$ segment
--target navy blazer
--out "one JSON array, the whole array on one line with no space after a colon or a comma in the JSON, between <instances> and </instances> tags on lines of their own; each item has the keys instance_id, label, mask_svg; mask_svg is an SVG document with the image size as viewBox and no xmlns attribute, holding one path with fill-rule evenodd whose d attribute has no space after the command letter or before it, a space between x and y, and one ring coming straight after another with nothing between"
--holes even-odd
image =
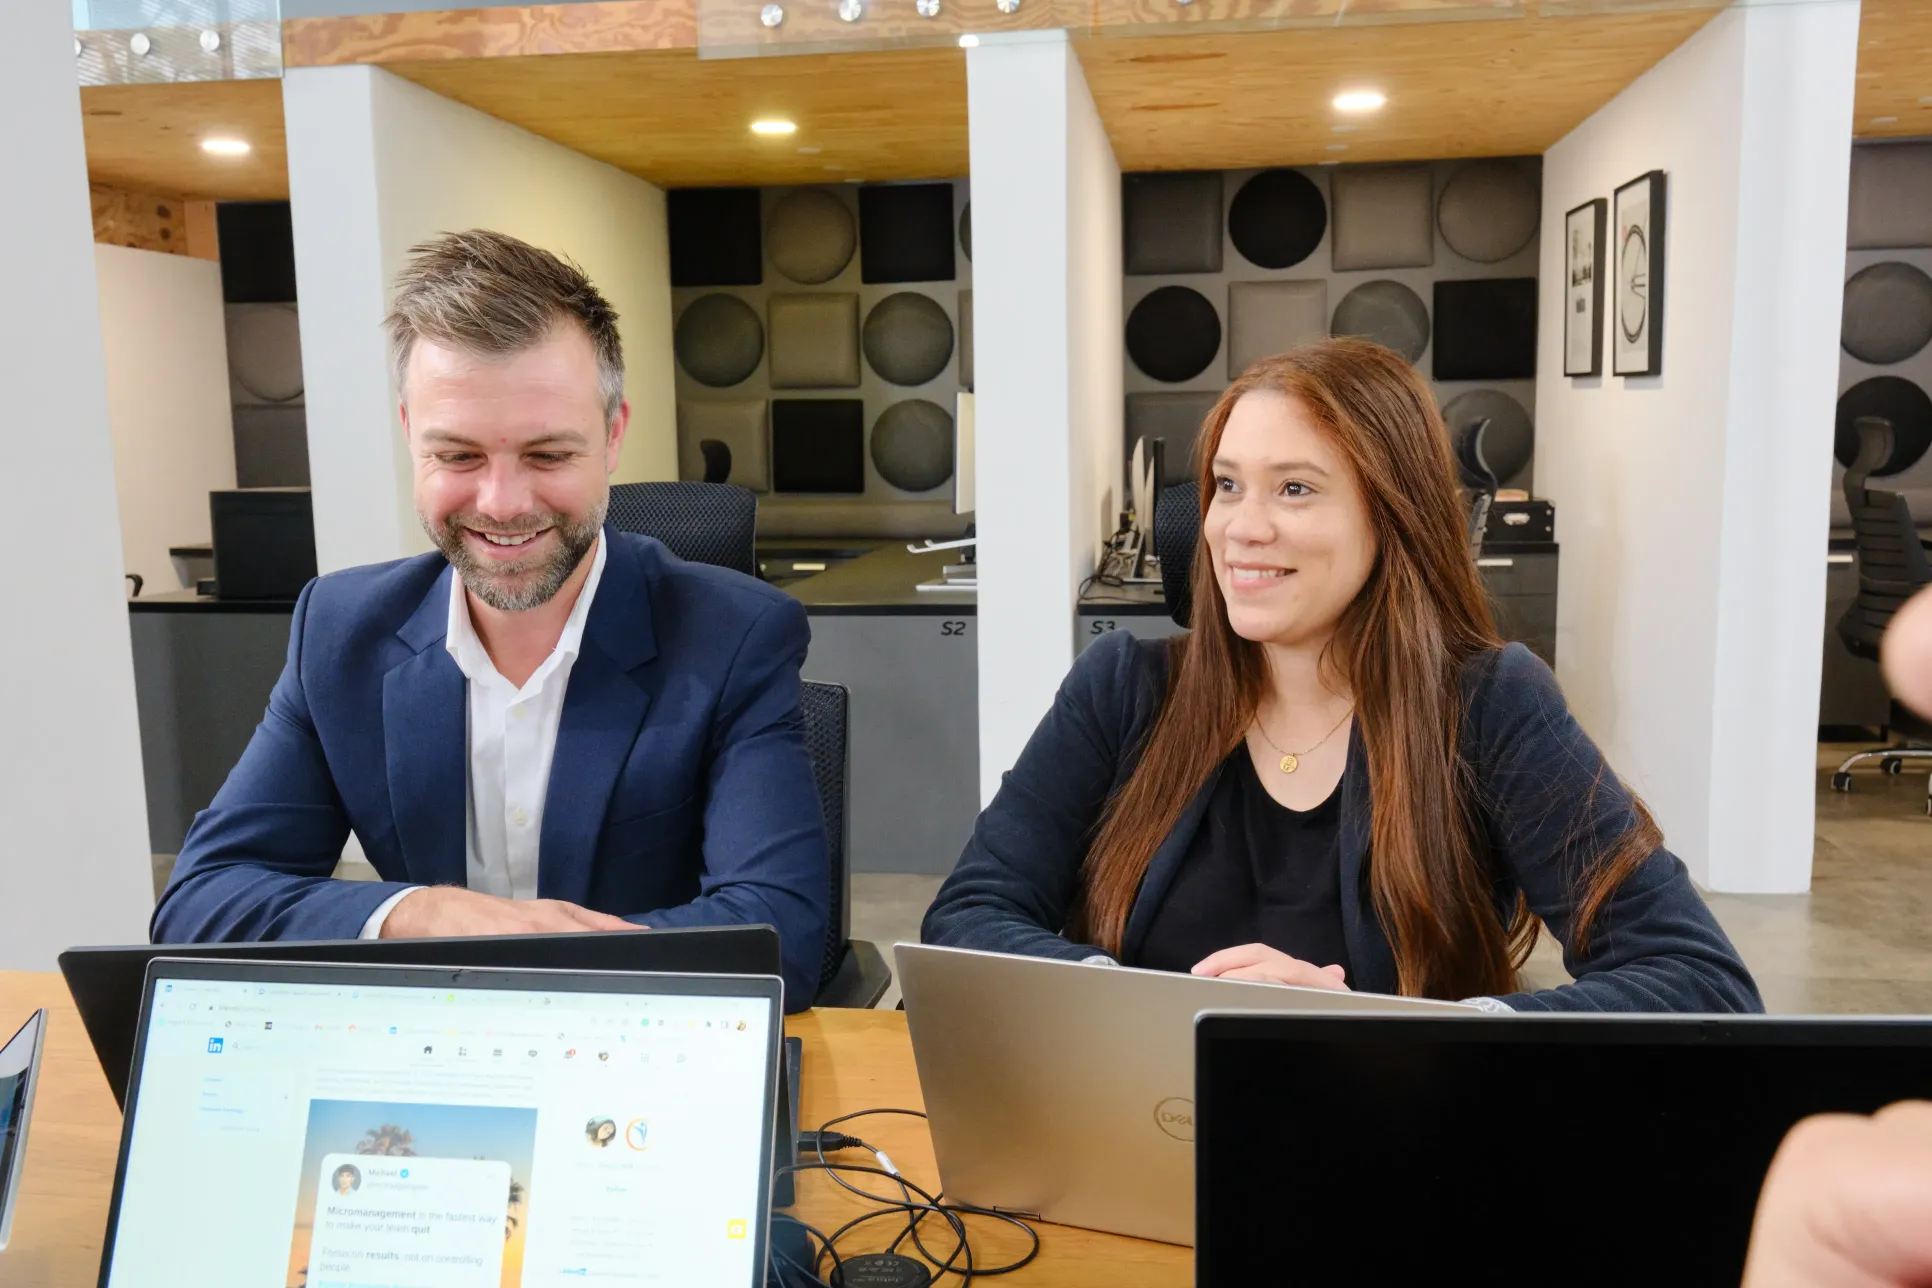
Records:
<instances>
[{"instance_id":1,"label":"navy blazer","mask_svg":"<svg viewBox=\"0 0 1932 1288\"><path fill-rule=\"evenodd\" d=\"M822 812L803 736L799 673L810 635L803 607L783 593L736 571L681 561L654 539L605 529L608 554L566 690L540 834L538 893L659 928L768 923L781 932L788 1003L802 1009L816 993L828 918L829 874ZM324 575L308 585L294 609L287 661L260 726L212 804L197 816L151 922L155 942L354 938L379 904L406 885L466 884L467 680L444 645L452 572L440 553ZM330 879L351 829L382 880L360 883Z\"/></svg>"},{"instance_id":2,"label":"navy blazer","mask_svg":"<svg viewBox=\"0 0 1932 1288\"><path fill-rule=\"evenodd\" d=\"M1573 985L1501 999L1517 1010L1736 1012L1763 1010L1756 985L1674 854L1659 848L1599 912L1586 953L1574 950L1571 855L1602 853L1630 824L1632 799L1572 717L1550 670L1519 643L1474 658L1463 673L1462 751L1478 788L1480 815L1494 860L1496 905L1506 915L1520 890L1562 943ZM1165 697L1170 641L1137 641L1118 631L1098 641L1076 661L1049 711L986 811L923 922L928 943L1078 960L1103 951L1062 937L1088 847L1106 802L1129 778ZM1373 910L1367 882L1370 799L1366 753L1353 736L1341 785L1342 922L1356 989L1388 993L1397 988L1393 950ZM1152 919L1194 838L1218 780L1218 770L1196 794L1152 859L1125 926L1121 961L1133 965Z\"/></svg>"}]
</instances>

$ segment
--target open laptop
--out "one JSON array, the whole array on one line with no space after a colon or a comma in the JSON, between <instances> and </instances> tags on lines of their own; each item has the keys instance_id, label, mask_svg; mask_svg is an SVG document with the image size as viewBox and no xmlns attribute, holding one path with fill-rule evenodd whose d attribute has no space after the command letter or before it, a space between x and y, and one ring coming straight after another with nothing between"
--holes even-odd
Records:
<instances>
[{"instance_id":1,"label":"open laptop","mask_svg":"<svg viewBox=\"0 0 1932 1288\"><path fill-rule=\"evenodd\" d=\"M956 1201L1098 1230L1183 1244L1194 1240L1193 1026L1197 1012L1212 1009L1391 1011L1462 1018L1483 1014L1467 1005L1255 983L901 943L894 950L940 1175L947 1195Z\"/></svg>"},{"instance_id":2,"label":"open laptop","mask_svg":"<svg viewBox=\"0 0 1932 1288\"><path fill-rule=\"evenodd\" d=\"M1564 1284L1573 1288L1739 1284L1761 1182L1779 1142L1797 1120L1825 1110L1868 1113L1896 1100L1932 1096L1932 1019L1556 1015L1493 1016L1478 1024L1391 1015L1202 1015L1197 1033L1198 1283L1203 1288L1236 1288L1279 1280L1285 1266L1309 1286L1402 1283Z\"/></svg>"},{"instance_id":3,"label":"open laptop","mask_svg":"<svg viewBox=\"0 0 1932 1288\"><path fill-rule=\"evenodd\" d=\"M38 1009L4 1046L0 1046L0 1250L4 1250L9 1241L14 1209L19 1194L21 1173L36 1084L43 1051L46 1013Z\"/></svg>"},{"instance_id":4,"label":"open laptop","mask_svg":"<svg viewBox=\"0 0 1932 1288\"><path fill-rule=\"evenodd\" d=\"M312 1288L474 1288L564 1282L701 1284L758 1288L764 1278L783 988L777 977L617 974L160 959L149 969L102 1263L102 1288L145 1288L164 1267L204 1288L305 1284Z\"/></svg>"}]
</instances>

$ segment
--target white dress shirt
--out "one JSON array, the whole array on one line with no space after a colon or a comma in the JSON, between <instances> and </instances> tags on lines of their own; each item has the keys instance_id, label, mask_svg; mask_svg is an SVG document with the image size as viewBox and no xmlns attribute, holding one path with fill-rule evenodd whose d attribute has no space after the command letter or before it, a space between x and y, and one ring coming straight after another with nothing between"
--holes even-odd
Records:
<instances>
[{"instance_id":1,"label":"white dress shirt","mask_svg":"<svg viewBox=\"0 0 1932 1288\"><path fill-rule=\"evenodd\" d=\"M553 650L520 689L499 673L475 630L461 577L452 575L445 647L467 679L467 737L466 884L471 890L507 898L529 899L537 897L540 841L548 785L570 673L581 648L586 621L604 568L607 553L600 535L594 549L590 570ZM393 906L419 886L392 895L369 916L360 935L375 939Z\"/></svg>"}]
</instances>

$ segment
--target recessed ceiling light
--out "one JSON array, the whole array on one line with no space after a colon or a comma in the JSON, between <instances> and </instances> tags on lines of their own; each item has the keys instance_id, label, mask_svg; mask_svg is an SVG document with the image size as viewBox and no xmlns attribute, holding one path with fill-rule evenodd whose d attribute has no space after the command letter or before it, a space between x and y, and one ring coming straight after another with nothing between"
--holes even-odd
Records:
<instances>
[{"instance_id":1,"label":"recessed ceiling light","mask_svg":"<svg viewBox=\"0 0 1932 1288\"><path fill-rule=\"evenodd\" d=\"M1333 152L1345 150L1348 150L1349 145L1345 143L1336 143L1327 145L1325 150Z\"/></svg>"},{"instance_id":2,"label":"recessed ceiling light","mask_svg":"<svg viewBox=\"0 0 1932 1288\"><path fill-rule=\"evenodd\" d=\"M1871 124L1875 126L1889 125L1897 123L1899 117L1887 115L1871 118Z\"/></svg>"},{"instance_id":3,"label":"recessed ceiling light","mask_svg":"<svg viewBox=\"0 0 1932 1288\"><path fill-rule=\"evenodd\" d=\"M976 34L967 33L959 36L957 42L958 46L962 48L973 48L979 46L979 38Z\"/></svg>"},{"instance_id":4,"label":"recessed ceiling light","mask_svg":"<svg viewBox=\"0 0 1932 1288\"><path fill-rule=\"evenodd\" d=\"M251 145L246 141L234 138L217 137L203 139L200 145L202 150L212 155L225 156L242 156L251 152Z\"/></svg>"},{"instance_id":5,"label":"recessed ceiling light","mask_svg":"<svg viewBox=\"0 0 1932 1288\"><path fill-rule=\"evenodd\" d=\"M1346 112L1361 112L1377 110L1386 104L1386 96L1379 91L1367 90L1342 92L1333 99L1332 104L1336 110Z\"/></svg>"},{"instance_id":6,"label":"recessed ceiling light","mask_svg":"<svg viewBox=\"0 0 1932 1288\"><path fill-rule=\"evenodd\" d=\"M766 119L752 122L750 129L756 134L773 136L790 135L796 131L796 125L793 121L778 119Z\"/></svg>"}]
</instances>

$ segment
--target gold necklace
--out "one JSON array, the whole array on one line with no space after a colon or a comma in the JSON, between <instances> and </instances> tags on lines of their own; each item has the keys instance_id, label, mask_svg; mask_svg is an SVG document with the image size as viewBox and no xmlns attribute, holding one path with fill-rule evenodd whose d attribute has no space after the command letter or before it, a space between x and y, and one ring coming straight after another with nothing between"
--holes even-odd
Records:
<instances>
[{"instance_id":1,"label":"gold necklace","mask_svg":"<svg viewBox=\"0 0 1932 1288\"><path fill-rule=\"evenodd\" d=\"M1325 744L1350 718L1353 709L1351 705L1338 722L1315 744L1299 753L1292 753L1284 750L1269 737L1257 714L1254 720L1254 726L1268 744L1280 755L1279 768L1282 773L1291 774L1297 771L1302 757L1311 754Z\"/></svg>"}]
</instances>

